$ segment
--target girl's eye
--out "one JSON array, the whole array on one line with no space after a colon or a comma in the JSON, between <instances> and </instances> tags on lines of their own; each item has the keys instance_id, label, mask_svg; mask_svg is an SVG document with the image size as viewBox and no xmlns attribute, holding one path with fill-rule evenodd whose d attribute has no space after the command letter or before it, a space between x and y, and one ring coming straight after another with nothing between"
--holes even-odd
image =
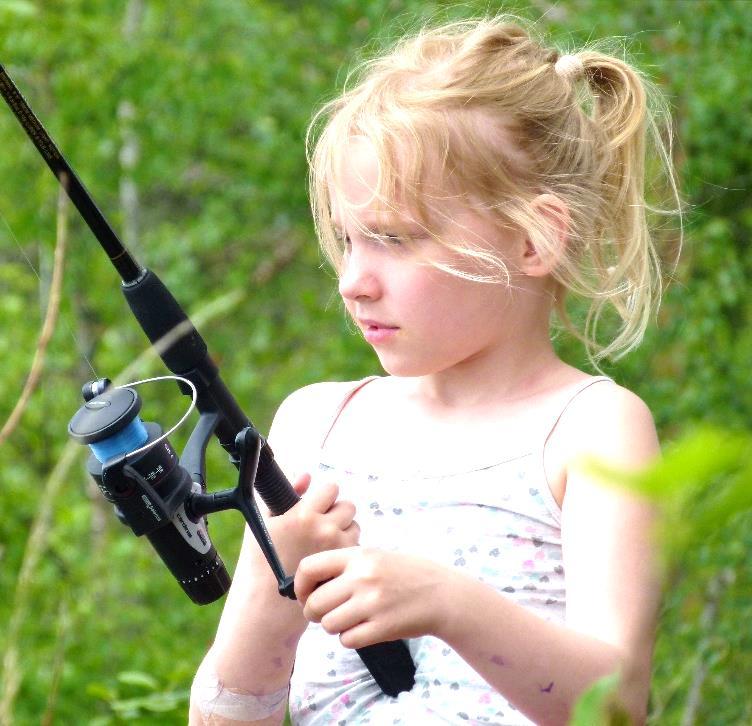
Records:
<instances>
[{"instance_id":1,"label":"girl's eye","mask_svg":"<svg viewBox=\"0 0 752 726\"><path fill-rule=\"evenodd\" d=\"M404 240L401 236L394 234L382 234L384 235L379 235L379 239L383 242L388 245L397 246L402 245Z\"/></svg>"}]
</instances>

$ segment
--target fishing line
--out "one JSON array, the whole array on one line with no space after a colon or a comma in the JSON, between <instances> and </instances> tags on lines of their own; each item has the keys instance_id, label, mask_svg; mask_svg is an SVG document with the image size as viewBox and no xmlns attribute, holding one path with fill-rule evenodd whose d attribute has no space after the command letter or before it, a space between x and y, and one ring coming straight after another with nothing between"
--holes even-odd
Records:
<instances>
[{"instance_id":1,"label":"fishing line","mask_svg":"<svg viewBox=\"0 0 752 726\"><path fill-rule=\"evenodd\" d=\"M188 386L191 390L192 401L188 409L173 427L154 440L134 450L127 453L127 457L134 457L146 451L166 439L182 425L187 419L196 407L197 401L197 390L193 382L184 377L176 375L165 375L143 379L117 386L117 388L132 388L143 384L168 380L173 380L181 382Z\"/></svg>"},{"instance_id":2,"label":"fishing line","mask_svg":"<svg viewBox=\"0 0 752 726\"><path fill-rule=\"evenodd\" d=\"M0 217L16 247L36 277L41 287L44 283L39 272L28 255L15 234L8 220L3 213L2 208L0 208ZM99 377L91 361L85 352L82 345L76 336L68 320L63 316L58 316L58 321L62 321L63 326L72 339L75 348L79 354L84 360L95 377Z\"/></svg>"}]
</instances>

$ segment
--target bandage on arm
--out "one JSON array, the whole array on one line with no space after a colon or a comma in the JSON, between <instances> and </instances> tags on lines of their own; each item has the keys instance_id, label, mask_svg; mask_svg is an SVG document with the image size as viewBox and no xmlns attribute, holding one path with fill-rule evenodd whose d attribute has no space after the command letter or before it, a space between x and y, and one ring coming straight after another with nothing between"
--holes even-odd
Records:
<instances>
[{"instance_id":1,"label":"bandage on arm","mask_svg":"<svg viewBox=\"0 0 752 726\"><path fill-rule=\"evenodd\" d=\"M191 690L191 726L220 726L244 723L261 724L265 726L277 726L283 722L289 689L289 684L276 691L258 694L230 687L224 684L217 674L210 653L202 663L194 679ZM199 715L201 720L195 720Z\"/></svg>"}]
</instances>

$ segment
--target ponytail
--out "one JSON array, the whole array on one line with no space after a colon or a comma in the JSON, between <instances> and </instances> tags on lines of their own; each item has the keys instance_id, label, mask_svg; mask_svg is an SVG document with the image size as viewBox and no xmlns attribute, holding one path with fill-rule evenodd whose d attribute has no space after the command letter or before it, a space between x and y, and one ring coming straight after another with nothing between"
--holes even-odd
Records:
<instances>
[{"instance_id":1,"label":"ponytail","mask_svg":"<svg viewBox=\"0 0 752 726\"><path fill-rule=\"evenodd\" d=\"M619 358L639 345L652 315L660 303L662 292L661 260L652 234L649 213L675 214L681 207L671 160L671 128L670 115L659 90L632 66L619 58L593 50L585 50L573 55L560 56L556 62L558 74L575 87L580 79L587 82L581 112L586 115L592 136L593 162L591 168L598 203L587 210L592 225L582 244L582 258L577 266L565 264L560 280L567 288L592 300L581 332L572 324L564 305L564 295L557 299L557 313L567 328L583 341L594 364L606 357ZM651 207L646 198L646 164L649 152L661 160L671 194L677 205L669 211ZM622 320L617 332L605 346L599 343L599 325L610 306ZM663 142L661 126L668 141Z\"/></svg>"}]
</instances>

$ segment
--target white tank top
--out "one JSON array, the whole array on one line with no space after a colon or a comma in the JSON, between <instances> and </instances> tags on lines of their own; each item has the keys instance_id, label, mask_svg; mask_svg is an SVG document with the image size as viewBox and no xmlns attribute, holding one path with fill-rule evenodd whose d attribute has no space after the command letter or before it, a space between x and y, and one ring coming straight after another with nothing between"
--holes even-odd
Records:
<instances>
[{"instance_id":1,"label":"white tank top","mask_svg":"<svg viewBox=\"0 0 752 726\"><path fill-rule=\"evenodd\" d=\"M324 480L339 482L341 498L354 502L361 531L360 544L423 557L471 575L548 621L564 622L566 593L561 544L561 511L551 493L544 473L543 450L549 435L571 401L584 389L609 377L593 377L565 390L551 418L541 428L542 435L520 451L482 468L439 476L400 475L358 471L331 458L325 446L328 435L346 404L371 378L359 382L342 401L322 442L319 462L308 470ZM407 641L416 666L415 687L393 699L382 692L355 651L342 647L337 636L329 635L317 624L310 624L300 641L291 682L289 707L293 724L302 726L357 725L491 724L517 726L532 724L443 641L429 636Z\"/></svg>"}]
</instances>

